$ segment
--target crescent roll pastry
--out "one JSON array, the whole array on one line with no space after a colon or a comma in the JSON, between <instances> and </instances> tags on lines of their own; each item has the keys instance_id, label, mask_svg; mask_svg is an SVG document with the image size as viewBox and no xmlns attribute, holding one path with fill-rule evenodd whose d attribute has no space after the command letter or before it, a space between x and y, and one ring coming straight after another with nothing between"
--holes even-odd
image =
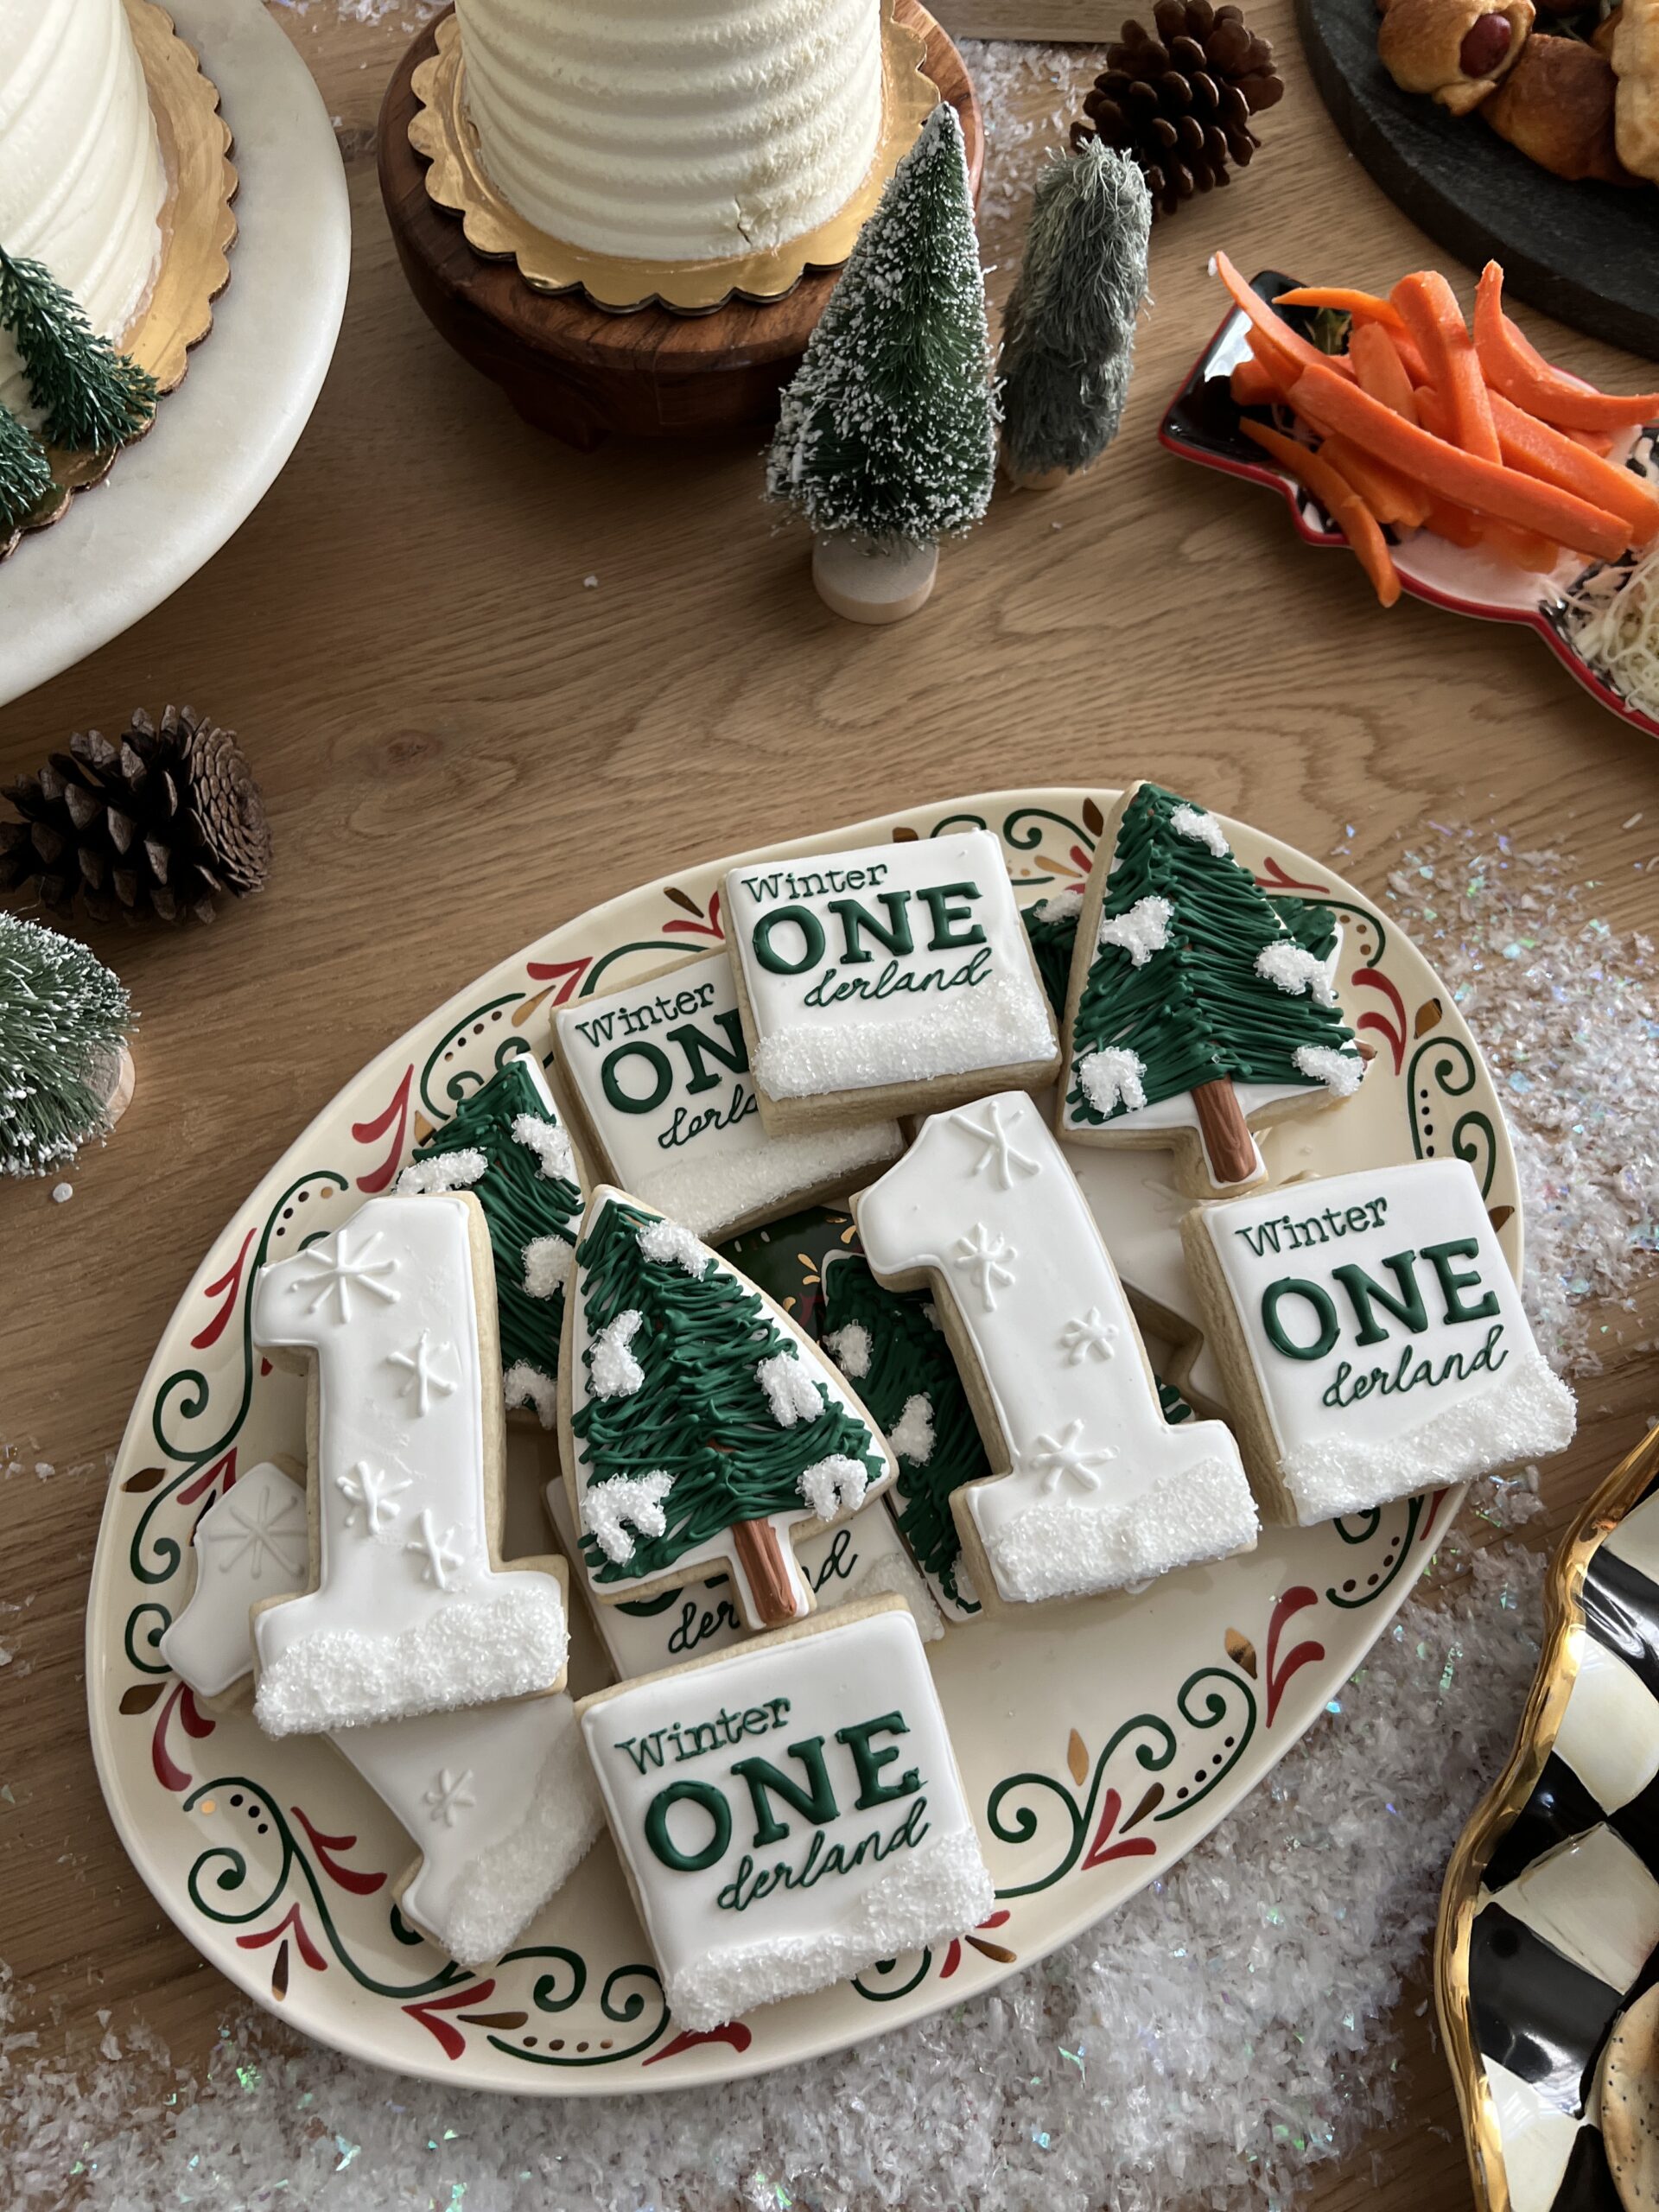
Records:
<instances>
[{"instance_id":1,"label":"crescent roll pastry","mask_svg":"<svg viewBox=\"0 0 1659 2212\"><path fill-rule=\"evenodd\" d=\"M1540 165L1568 181L1592 179L1613 184L1632 183L1615 149L1614 123L1616 79L1611 64L1595 48L1580 40L1540 34L1529 38L1517 64L1480 111L1496 132Z\"/></svg>"},{"instance_id":2,"label":"crescent roll pastry","mask_svg":"<svg viewBox=\"0 0 1659 2212\"><path fill-rule=\"evenodd\" d=\"M1466 113L1489 97L1521 54L1535 19L1534 0L1393 0L1381 22L1378 48L1380 58L1402 90L1430 94L1455 114Z\"/></svg>"},{"instance_id":3,"label":"crescent roll pastry","mask_svg":"<svg viewBox=\"0 0 1659 2212\"><path fill-rule=\"evenodd\" d=\"M1627 169L1649 181L1659 182L1659 0L1622 0L1611 42L1611 67L1618 80L1615 107L1615 136L1618 157Z\"/></svg>"}]
</instances>

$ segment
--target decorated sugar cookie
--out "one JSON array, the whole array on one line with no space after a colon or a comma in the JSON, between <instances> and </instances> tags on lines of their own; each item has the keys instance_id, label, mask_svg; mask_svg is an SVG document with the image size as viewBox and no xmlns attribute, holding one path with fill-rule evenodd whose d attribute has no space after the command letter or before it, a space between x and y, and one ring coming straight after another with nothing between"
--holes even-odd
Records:
<instances>
[{"instance_id":1,"label":"decorated sugar cookie","mask_svg":"<svg viewBox=\"0 0 1659 2212\"><path fill-rule=\"evenodd\" d=\"M708 1580L660 1592L650 1598L593 1605L589 1609L617 1678L623 1681L728 1648L749 1633L740 1617L734 1583L721 1573ZM881 1595L894 1594L905 1599L925 1642L938 1641L944 1632L938 1608L897 1534L885 1502L878 1499L833 1529L800 1542L796 1551L799 1569L815 1599L815 1610L829 1609ZM564 1482L556 1478L546 1485L545 1502L553 1527L569 1557L579 1555L579 1541Z\"/></svg>"},{"instance_id":2,"label":"decorated sugar cookie","mask_svg":"<svg viewBox=\"0 0 1659 2212\"><path fill-rule=\"evenodd\" d=\"M1233 1438L1218 1421L1166 1422L1143 1346L1098 1228L1042 1116L1024 1093L1007 1093L926 1121L906 1159L854 1202L861 1242L876 1276L899 1288L929 1280L979 1413L994 1474L956 1492L950 1500L975 1591L986 1605L1007 1606L1112 1589L1253 1547L1258 1524Z\"/></svg>"},{"instance_id":3,"label":"decorated sugar cookie","mask_svg":"<svg viewBox=\"0 0 1659 2212\"><path fill-rule=\"evenodd\" d=\"M574 1154L538 1063L520 1054L461 1103L451 1120L418 1148L396 1186L403 1192L469 1189L483 1208L492 1242L505 1402L510 1409L531 1409L550 1430L556 1419L556 1369L563 1314L563 1298L582 1202Z\"/></svg>"},{"instance_id":4,"label":"decorated sugar cookie","mask_svg":"<svg viewBox=\"0 0 1659 2212\"><path fill-rule=\"evenodd\" d=\"M386 1804L421 1853L394 1891L404 1915L462 1964L481 1967L511 1945L578 1864L603 1825L598 1795L568 1697L560 1695L340 1730L331 1739ZM202 1514L194 1533L194 1582L189 1599L160 1640L162 1658L201 1699L221 1705L247 1687L253 1662L249 1611L258 1601L305 1586L308 1516L304 1489L274 1462L254 1465Z\"/></svg>"},{"instance_id":5,"label":"decorated sugar cookie","mask_svg":"<svg viewBox=\"0 0 1659 2212\"><path fill-rule=\"evenodd\" d=\"M1306 1525L1564 1448L1575 1430L1574 1399L1540 1354L1468 1164L1448 1158L1308 1181L1194 1211L1183 1226L1189 1263L1209 1316L1229 1390L1232 1415L1260 1495L1275 1517Z\"/></svg>"},{"instance_id":6,"label":"decorated sugar cookie","mask_svg":"<svg viewBox=\"0 0 1659 2212\"><path fill-rule=\"evenodd\" d=\"M766 1134L760 1117L731 962L719 951L640 984L561 1009L554 1020L556 1063L595 1174L631 1191L710 1243L795 1206L839 1193L899 1154L904 1141L893 1121L795 1135Z\"/></svg>"},{"instance_id":7,"label":"decorated sugar cookie","mask_svg":"<svg viewBox=\"0 0 1659 2212\"><path fill-rule=\"evenodd\" d=\"M814 1600L795 1557L795 1542L847 1519L893 1478L893 1462L861 1405L810 1340L735 1269L685 1230L607 1185L593 1192L583 1224L562 1356L561 1447L589 1586L602 1600L641 1598L725 1570L732 1574L741 1618L753 1629L803 1618Z\"/></svg>"},{"instance_id":8,"label":"decorated sugar cookie","mask_svg":"<svg viewBox=\"0 0 1659 2212\"><path fill-rule=\"evenodd\" d=\"M1333 1103L1357 1090L1364 1064L1340 1010L1333 958L1310 949L1233 856L1224 828L1213 815L1149 782L1129 788L1107 825L1101 849L1110 864L1095 868L1082 908L1070 982L1058 1129L1067 1139L1173 1148L1179 1172L1198 1195L1257 1182L1264 1173L1252 1130L1287 1114Z\"/></svg>"},{"instance_id":9,"label":"decorated sugar cookie","mask_svg":"<svg viewBox=\"0 0 1659 2212\"><path fill-rule=\"evenodd\" d=\"M1059 1064L1056 1033L997 838L976 831L735 868L725 879L726 920L761 1116L767 1127L783 1131L938 1109L1008 1085L1047 1082Z\"/></svg>"},{"instance_id":10,"label":"decorated sugar cookie","mask_svg":"<svg viewBox=\"0 0 1659 2212\"><path fill-rule=\"evenodd\" d=\"M981 1612L964 1568L950 1499L956 1489L989 1472L976 1419L929 1291L892 1291L876 1281L862 1253L851 1214L845 1211L817 1207L736 1238L726 1248L727 1255L830 1355L885 1434L899 1471L886 1503L939 1611L949 1621L971 1621Z\"/></svg>"},{"instance_id":11,"label":"decorated sugar cookie","mask_svg":"<svg viewBox=\"0 0 1659 2212\"><path fill-rule=\"evenodd\" d=\"M854 1606L582 1700L577 1712L618 1849L658 1963L671 2013L688 2030L708 2031L774 2001L826 1987L875 1963L968 1931L989 1915L995 1897L915 1624L899 1599Z\"/></svg>"},{"instance_id":12,"label":"decorated sugar cookie","mask_svg":"<svg viewBox=\"0 0 1659 2212\"><path fill-rule=\"evenodd\" d=\"M251 1301L253 1341L270 1353L298 1355L311 1363L309 1511L311 1589L263 1603L255 1613L256 1717L269 1733L315 1732L556 1689L564 1681L567 1636L563 1561L531 1562L503 1573L498 1562L503 1440L492 1251L480 1202L462 1191L371 1198L340 1228L258 1273Z\"/></svg>"}]
</instances>

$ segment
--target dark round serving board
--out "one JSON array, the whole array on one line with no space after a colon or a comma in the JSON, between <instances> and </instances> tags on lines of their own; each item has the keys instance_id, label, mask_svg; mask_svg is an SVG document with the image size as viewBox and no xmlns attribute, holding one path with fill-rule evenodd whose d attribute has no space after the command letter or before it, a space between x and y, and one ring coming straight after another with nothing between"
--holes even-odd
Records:
<instances>
[{"instance_id":1,"label":"dark round serving board","mask_svg":"<svg viewBox=\"0 0 1659 2212\"><path fill-rule=\"evenodd\" d=\"M1639 353L1659 359L1659 188L1623 190L1593 182L1567 183L1541 168L1501 139L1476 114L1456 118L1429 98L1399 91L1378 59L1376 0L1296 0L1296 19L1312 71L1338 129L1376 181L1431 238L1474 270L1493 257L1505 265L1506 291L1567 324ZM1319 281L1339 281L1338 270Z\"/></svg>"}]
</instances>

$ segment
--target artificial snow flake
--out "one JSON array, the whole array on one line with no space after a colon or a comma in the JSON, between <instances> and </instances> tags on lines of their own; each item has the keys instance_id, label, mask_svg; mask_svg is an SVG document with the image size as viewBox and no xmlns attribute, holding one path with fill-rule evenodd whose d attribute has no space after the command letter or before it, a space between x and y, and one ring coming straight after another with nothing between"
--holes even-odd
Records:
<instances>
[{"instance_id":1,"label":"artificial snow flake","mask_svg":"<svg viewBox=\"0 0 1659 2212\"><path fill-rule=\"evenodd\" d=\"M1091 1357L1104 1362L1114 1357L1113 1345L1121 1332L1117 1325L1104 1321L1096 1307L1091 1306L1081 1318L1071 1319L1064 1325L1058 1339L1060 1348L1067 1355L1067 1364L1074 1367L1085 1364Z\"/></svg>"},{"instance_id":2,"label":"artificial snow flake","mask_svg":"<svg viewBox=\"0 0 1659 2212\"><path fill-rule=\"evenodd\" d=\"M251 1579L260 1580L267 1560L284 1579L296 1579L304 1572L308 1547L306 1516L302 1504L294 1497L278 1497L264 1487L246 1494L239 1484L227 1492L211 1523L202 1529L203 1539L219 1551L219 1566L226 1572L246 1560Z\"/></svg>"},{"instance_id":3,"label":"artificial snow flake","mask_svg":"<svg viewBox=\"0 0 1659 2212\"><path fill-rule=\"evenodd\" d=\"M430 1332L423 1328L416 1344L408 1351L388 1354L388 1364L411 1375L410 1392L417 1417L425 1417L430 1410L434 1395L442 1399L453 1395L459 1385L459 1375L445 1375L435 1360L430 1344ZM453 1346L446 1340L437 1347L437 1361L453 1351Z\"/></svg>"},{"instance_id":4,"label":"artificial snow flake","mask_svg":"<svg viewBox=\"0 0 1659 2212\"><path fill-rule=\"evenodd\" d=\"M1006 1263L1018 1257L1016 1250L999 1234L989 1230L983 1223L976 1223L957 1243L952 1261L980 1292L986 1312L995 1311L995 1291L1011 1285L1015 1280L1013 1269Z\"/></svg>"},{"instance_id":5,"label":"artificial snow flake","mask_svg":"<svg viewBox=\"0 0 1659 2212\"><path fill-rule=\"evenodd\" d=\"M423 1560L422 1580L446 1593L454 1588L465 1560L465 1551L455 1542L459 1531L452 1526L439 1535L429 1508L422 1510L416 1524L416 1535L405 1544L404 1550L419 1554Z\"/></svg>"},{"instance_id":6,"label":"artificial snow flake","mask_svg":"<svg viewBox=\"0 0 1659 2212\"><path fill-rule=\"evenodd\" d=\"M1081 1449L1083 1422L1080 1417L1065 1423L1058 1438L1045 1433L1039 1433L1025 1456L1028 1469L1040 1478L1042 1491L1052 1495L1063 1481L1075 1484L1080 1491L1093 1491L1100 1488L1099 1469L1117 1456L1109 1447L1103 1446L1086 1452Z\"/></svg>"},{"instance_id":7,"label":"artificial snow flake","mask_svg":"<svg viewBox=\"0 0 1659 2212\"><path fill-rule=\"evenodd\" d=\"M339 1321L348 1324L352 1317L351 1294L354 1288L386 1304L397 1304L399 1294L389 1287L386 1278L396 1275L399 1264L395 1256L375 1261L370 1256L382 1239L383 1231L374 1229L356 1255L348 1252L349 1224L337 1231L332 1256L315 1247L309 1255L316 1264L292 1286L296 1292L312 1291L306 1312L314 1314L337 1300Z\"/></svg>"},{"instance_id":8,"label":"artificial snow flake","mask_svg":"<svg viewBox=\"0 0 1659 2212\"><path fill-rule=\"evenodd\" d=\"M373 1467L360 1459L348 1471L335 1474L335 1484L350 1506L345 1521L347 1528L356 1527L358 1510L361 1509L365 1533L377 1534L396 1518L401 1510L393 1501L411 1486L409 1479L395 1480L389 1471Z\"/></svg>"},{"instance_id":9,"label":"artificial snow flake","mask_svg":"<svg viewBox=\"0 0 1659 2212\"><path fill-rule=\"evenodd\" d=\"M974 1177L988 1173L993 1176L998 1187L1005 1191L1012 1188L1017 1175L1033 1176L1040 1171L1038 1160L1015 1146L1001 1119L1001 1102L994 1096L986 1102L981 1121L962 1116L958 1125L982 1141L969 1172Z\"/></svg>"},{"instance_id":10,"label":"artificial snow flake","mask_svg":"<svg viewBox=\"0 0 1659 2212\"><path fill-rule=\"evenodd\" d=\"M441 1821L446 1827L454 1827L459 1810L475 1807L476 1798L467 1790L474 1777L471 1770L465 1770L457 1776L446 1768L441 1768L432 1787L423 1793L423 1802L432 1808L430 1817L435 1821Z\"/></svg>"}]
</instances>

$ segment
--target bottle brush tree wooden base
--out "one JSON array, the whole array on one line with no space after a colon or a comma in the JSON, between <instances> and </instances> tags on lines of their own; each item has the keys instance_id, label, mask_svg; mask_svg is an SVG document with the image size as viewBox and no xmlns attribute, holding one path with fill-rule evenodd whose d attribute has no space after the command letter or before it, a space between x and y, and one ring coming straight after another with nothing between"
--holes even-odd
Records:
<instances>
[{"instance_id":1,"label":"bottle brush tree wooden base","mask_svg":"<svg viewBox=\"0 0 1659 2212\"><path fill-rule=\"evenodd\" d=\"M833 535L816 539L812 562L812 581L825 605L845 620L868 625L885 625L899 621L918 612L932 594L938 569L937 545L876 548L860 537Z\"/></svg>"}]
</instances>

